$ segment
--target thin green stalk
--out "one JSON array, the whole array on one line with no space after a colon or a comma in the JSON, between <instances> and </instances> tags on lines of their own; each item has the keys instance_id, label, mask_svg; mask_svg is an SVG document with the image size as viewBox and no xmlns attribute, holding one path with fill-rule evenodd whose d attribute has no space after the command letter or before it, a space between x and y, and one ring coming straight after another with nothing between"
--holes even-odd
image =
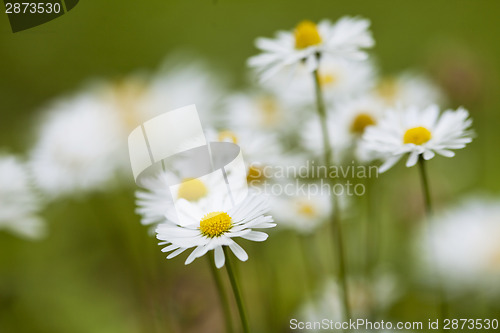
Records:
<instances>
[{"instance_id":1,"label":"thin green stalk","mask_svg":"<svg viewBox=\"0 0 500 333\"><path fill-rule=\"evenodd\" d=\"M223 309L225 319L226 333L230 333L234 332L233 328L232 319L229 303L229 299L228 299L226 291L221 278L218 271L214 265L213 258L213 254L207 257L207 262L210 267L219 296L221 304Z\"/></svg>"},{"instance_id":2,"label":"thin green stalk","mask_svg":"<svg viewBox=\"0 0 500 333\"><path fill-rule=\"evenodd\" d=\"M247 318L243 301L238 284L232 265L229 255L229 251L227 250L227 246L223 246L223 250L226 258L226 265L225 263L226 268L236 301L238 308L242 326L244 333L248 333L250 332Z\"/></svg>"},{"instance_id":3,"label":"thin green stalk","mask_svg":"<svg viewBox=\"0 0 500 333\"><path fill-rule=\"evenodd\" d=\"M430 188L427 173L425 161L421 154L419 157L419 167L422 186L427 219L431 217L433 211L432 206L432 202L430 194ZM442 284L440 275L435 267L435 271L438 287L438 294L439 302L438 306L439 310L439 315L441 322L448 317L449 311L445 293ZM444 329L441 324L441 330L444 331ZM433 244L430 245L434 247Z\"/></svg>"},{"instance_id":4,"label":"thin green stalk","mask_svg":"<svg viewBox=\"0 0 500 333\"><path fill-rule=\"evenodd\" d=\"M344 249L342 233L340 221L340 209L336 195L331 195L332 201L332 214L331 218L333 235L336 246L336 252L338 264L338 273L341 286L342 301L344 309L344 315L346 320L350 319L351 315L348 298L349 298L346 274L346 267ZM317 109L320 120L324 147L324 161L327 168L329 168L332 164L332 149L330 143L329 134L327 126L327 116L320 81L318 70L316 69L313 73L315 88Z\"/></svg>"}]
</instances>

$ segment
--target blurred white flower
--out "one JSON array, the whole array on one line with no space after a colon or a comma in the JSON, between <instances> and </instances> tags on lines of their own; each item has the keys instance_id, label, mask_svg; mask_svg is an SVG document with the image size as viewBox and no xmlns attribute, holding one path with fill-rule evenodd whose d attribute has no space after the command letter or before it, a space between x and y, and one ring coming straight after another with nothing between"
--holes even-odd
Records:
<instances>
[{"instance_id":1,"label":"blurred white flower","mask_svg":"<svg viewBox=\"0 0 500 333\"><path fill-rule=\"evenodd\" d=\"M329 140L333 155L334 163L338 163L343 160L351 144L351 137L348 133L348 131L342 130L341 124L336 120L334 116L330 116L327 120L327 125ZM305 123L301 135L303 144L307 151L312 154L316 158L321 158L324 151L324 141L321 126L319 119L314 119L314 118Z\"/></svg>"},{"instance_id":2,"label":"blurred white flower","mask_svg":"<svg viewBox=\"0 0 500 333\"><path fill-rule=\"evenodd\" d=\"M90 190L103 189L113 175L118 163L121 159L120 148L124 135L118 115L110 105L105 103L97 95L89 93L83 93L76 96L56 101L52 107L44 116L40 125L37 141L31 152L30 166L37 186L50 197Z\"/></svg>"},{"instance_id":3,"label":"blurred white flower","mask_svg":"<svg viewBox=\"0 0 500 333\"><path fill-rule=\"evenodd\" d=\"M39 238L45 235L45 225L43 221L37 214L41 208L41 204L31 185L26 166L13 156L0 156L0 228L11 232L23 237L30 238Z\"/></svg>"},{"instance_id":4,"label":"blurred white flower","mask_svg":"<svg viewBox=\"0 0 500 333\"><path fill-rule=\"evenodd\" d=\"M232 208L226 209L225 198L210 201L210 207L203 210L185 199L180 199L177 211L178 214L183 215L183 220L189 222L184 225L159 224L157 228L157 238L161 241L160 245L168 245L161 251L170 253L166 259L170 259L191 248L195 248L187 258L185 264L189 264L209 251L214 250L216 268L221 268L225 262L225 257L222 246L228 246L239 260L244 261L248 260L248 254L232 239L237 237L254 241L265 241L269 235L252 229L269 228L276 226L271 216L266 215L268 208L266 197L249 194L246 199Z\"/></svg>"},{"instance_id":5,"label":"blurred white flower","mask_svg":"<svg viewBox=\"0 0 500 333\"><path fill-rule=\"evenodd\" d=\"M327 55L352 60L366 59L366 53L361 49L372 47L375 43L368 29L370 25L370 20L348 17L343 17L334 24L327 20L320 21L317 25L310 21L301 21L293 31L278 31L275 39L265 38L258 38L255 46L264 52L262 54L252 57L248 61L248 65L255 68L261 76L261 80L265 81L286 67L304 62L308 71L311 72L317 69L320 57Z\"/></svg>"},{"instance_id":6,"label":"blurred white flower","mask_svg":"<svg viewBox=\"0 0 500 333\"><path fill-rule=\"evenodd\" d=\"M206 132L207 140L211 142L230 142L236 144L241 148L244 159L247 166L252 163L271 164L279 159L281 154L281 151L277 136L275 133L267 131L253 131L246 128L244 123L242 123L238 126L218 131L211 129L207 129Z\"/></svg>"},{"instance_id":7,"label":"blurred white flower","mask_svg":"<svg viewBox=\"0 0 500 333\"><path fill-rule=\"evenodd\" d=\"M410 154L405 166L410 167L416 164L421 155L426 161L432 158L437 154L448 157L453 157L455 153L450 150L463 148L472 141L472 132L469 128L472 123L467 110L460 108L456 110L446 110L441 114L438 106L432 105L423 109L413 106L398 111L392 110L387 112L385 116L374 126L368 127L363 136L363 144L367 150L370 150L386 159L379 171L384 172L394 165L405 155Z\"/></svg>"},{"instance_id":8,"label":"blurred white flower","mask_svg":"<svg viewBox=\"0 0 500 333\"><path fill-rule=\"evenodd\" d=\"M442 286L451 292L460 294L469 291L482 291L486 295L496 297L500 295L500 244L500 200L481 198L468 198L458 205L434 217L430 222L427 230L423 230L418 241L418 253L422 258L422 262L431 281L436 282L436 269L440 277Z\"/></svg>"},{"instance_id":9,"label":"blurred white flower","mask_svg":"<svg viewBox=\"0 0 500 333\"><path fill-rule=\"evenodd\" d=\"M225 183L219 184L219 178L212 174L197 178L181 178L171 172L163 171L156 175L143 180L143 185L144 189L136 191L136 213L142 215L141 224L148 225L162 223L169 223L178 224L178 218L176 213L174 204L180 200L187 200L201 210L211 207L211 202L220 198L217 193L221 186L225 187Z\"/></svg>"},{"instance_id":10,"label":"blurred white flower","mask_svg":"<svg viewBox=\"0 0 500 333\"><path fill-rule=\"evenodd\" d=\"M327 221L330 214L330 205L331 199L329 193L313 193L315 194L300 193L296 188L295 191L289 191L285 194L271 197L271 213L279 225L285 228L291 229L303 234L311 234L322 224ZM290 183L293 189L295 185Z\"/></svg>"},{"instance_id":11,"label":"blurred white flower","mask_svg":"<svg viewBox=\"0 0 500 333\"><path fill-rule=\"evenodd\" d=\"M445 99L444 95L440 88L428 78L422 75L406 72L398 76L382 78L378 83L374 91L375 95L389 107L405 107L413 105L420 107L426 107L432 104L442 105Z\"/></svg>"},{"instance_id":12,"label":"blurred white flower","mask_svg":"<svg viewBox=\"0 0 500 333\"><path fill-rule=\"evenodd\" d=\"M327 105L331 105L336 102L343 101L354 98L360 95L365 94L374 88L375 82L375 69L372 61L359 61L355 62L328 56L322 57L318 67L319 78L324 98ZM304 63L298 63L293 72L281 71L271 79L263 83L264 87L273 92L283 100L289 101L294 105L310 105L315 103L314 94L315 87L313 78Z\"/></svg>"},{"instance_id":13,"label":"blurred white flower","mask_svg":"<svg viewBox=\"0 0 500 333\"><path fill-rule=\"evenodd\" d=\"M374 309L378 311L388 308L399 296L395 291L397 290L397 282L393 275L386 273L380 275L373 283L363 279L350 279L349 284L350 297L349 300L353 318L367 318ZM320 321L325 318L338 322L343 322L343 307L341 298L340 289L336 281L329 279L324 284L322 288L318 291L318 295L314 300L306 302L299 310L299 317L301 321Z\"/></svg>"},{"instance_id":14,"label":"blurred white flower","mask_svg":"<svg viewBox=\"0 0 500 333\"><path fill-rule=\"evenodd\" d=\"M297 107L291 101L284 98L280 98L270 93L237 93L225 99L224 103L225 113L224 122L227 127L236 129L245 128L250 131L256 130L259 131L276 132L291 131L296 124L298 113Z\"/></svg>"},{"instance_id":15,"label":"blurred white flower","mask_svg":"<svg viewBox=\"0 0 500 333\"><path fill-rule=\"evenodd\" d=\"M361 139L367 128L374 126L378 123L384 114L385 108L377 99L370 95L365 95L357 98L335 104L335 110L334 117L339 125L335 128L344 134L338 136L347 138L354 158L361 163L367 163L375 159L378 156L369 150L364 149L364 145L360 144Z\"/></svg>"}]
</instances>

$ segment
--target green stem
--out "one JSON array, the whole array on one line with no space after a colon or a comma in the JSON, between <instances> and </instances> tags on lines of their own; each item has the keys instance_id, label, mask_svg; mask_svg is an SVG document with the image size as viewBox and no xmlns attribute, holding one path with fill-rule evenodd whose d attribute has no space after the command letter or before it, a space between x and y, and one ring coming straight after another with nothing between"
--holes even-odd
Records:
<instances>
[{"instance_id":1,"label":"green stem","mask_svg":"<svg viewBox=\"0 0 500 333\"><path fill-rule=\"evenodd\" d=\"M224 254L226 258L226 268L236 301L238 308L242 326L244 333L248 333L250 332L246 314L245 309L240 291L238 284L232 265L229 255L229 251L227 250L227 246L223 246Z\"/></svg>"},{"instance_id":2,"label":"green stem","mask_svg":"<svg viewBox=\"0 0 500 333\"><path fill-rule=\"evenodd\" d=\"M424 198L425 207L428 218L431 214L432 216L432 207L430 194L430 190L427 173L425 161L421 155L419 157L419 167L422 185Z\"/></svg>"},{"instance_id":3,"label":"green stem","mask_svg":"<svg viewBox=\"0 0 500 333\"><path fill-rule=\"evenodd\" d=\"M346 275L346 267L344 249L340 218L340 211L338 201L335 195L331 195L332 201L332 208L331 217L334 242L336 245L336 251L338 266L338 272L341 288L342 301L344 309L344 316L346 320L350 320L351 316L348 298L349 298ZM327 117L325 105L322 92L318 70L316 69L313 73L315 88L317 109L320 120L323 140L324 152L324 161L327 168L329 168L332 164L332 149L330 143L329 134L327 124ZM333 180L334 184L337 180Z\"/></svg>"},{"instance_id":4,"label":"green stem","mask_svg":"<svg viewBox=\"0 0 500 333\"><path fill-rule=\"evenodd\" d=\"M213 254L207 257L207 262L209 266L217 288L224 314L226 328L226 332L230 333L234 332L233 328L232 319L229 303L229 298L228 300L227 294L220 276L218 271L214 265L213 258Z\"/></svg>"},{"instance_id":5,"label":"green stem","mask_svg":"<svg viewBox=\"0 0 500 333\"><path fill-rule=\"evenodd\" d=\"M421 154L419 157L419 167L424 198L425 207L426 211L427 219L430 219L433 211L432 206L429 183L427 173L425 161ZM438 297L439 301L438 305L439 311L439 315L441 322L448 317L449 311L445 293L442 285L442 281L437 269L435 267L435 271L437 281L438 289ZM444 331L444 329L441 324L441 330ZM433 243L430 245L434 247Z\"/></svg>"}]
</instances>

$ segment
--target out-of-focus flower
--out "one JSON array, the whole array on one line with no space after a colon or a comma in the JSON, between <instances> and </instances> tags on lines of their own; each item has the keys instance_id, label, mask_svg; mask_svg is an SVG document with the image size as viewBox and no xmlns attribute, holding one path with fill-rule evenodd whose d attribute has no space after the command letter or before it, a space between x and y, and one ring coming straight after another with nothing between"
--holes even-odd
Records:
<instances>
[{"instance_id":1,"label":"out-of-focus flower","mask_svg":"<svg viewBox=\"0 0 500 333\"><path fill-rule=\"evenodd\" d=\"M397 282L393 276L388 274L378 276L380 277L372 282L361 279L353 279L349 281L350 288L349 301L352 312L353 318L366 318L373 309L382 310L390 306L399 296L397 292ZM320 290L316 299L305 303L299 311L299 317L301 321L320 322L323 318L327 318L336 322L343 322L343 310L340 289L337 282L331 279L326 281Z\"/></svg>"},{"instance_id":2,"label":"out-of-focus flower","mask_svg":"<svg viewBox=\"0 0 500 333\"><path fill-rule=\"evenodd\" d=\"M189 264L209 251L214 250L216 268L220 268L226 263L222 246L228 246L239 260L244 261L248 259L247 253L232 239L238 237L254 241L266 241L268 234L252 229L269 228L276 226L271 216L265 215L269 209L266 197L249 194L245 200L233 207L226 210L225 197L210 201L210 207L203 209L184 199L180 199L177 208L177 213L183 216L183 220L188 222L184 225L159 224L157 228L157 238L161 241L160 245L168 245L161 251L170 253L166 259L175 257L188 249L195 248L187 258L185 264Z\"/></svg>"},{"instance_id":3,"label":"out-of-focus flower","mask_svg":"<svg viewBox=\"0 0 500 333\"><path fill-rule=\"evenodd\" d=\"M52 107L45 115L40 126L36 144L31 152L30 166L37 186L46 194L52 197L89 190L102 189L112 176L117 167L117 163L122 160L120 153L121 140L124 136L119 117L111 106L94 94L88 93L83 93L74 97L56 101Z\"/></svg>"},{"instance_id":4,"label":"out-of-focus flower","mask_svg":"<svg viewBox=\"0 0 500 333\"><path fill-rule=\"evenodd\" d=\"M369 30L370 22L365 19L344 17L334 24L326 19L317 24L310 21L301 21L293 31L278 31L275 39L261 38L256 39L256 45L263 53L248 59L248 65L257 69L263 81L268 79L284 68L304 61L309 72L316 70L318 66L319 58L326 55L352 60L366 59L366 54L362 49L374 46L374 41Z\"/></svg>"},{"instance_id":5,"label":"out-of-focus flower","mask_svg":"<svg viewBox=\"0 0 500 333\"><path fill-rule=\"evenodd\" d=\"M414 106L398 111L391 110L381 119L377 125L367 128L363 136L363 145L368 149L383 157L385 161L379 171L384 172L398 162L404 155L410 154L405 166L410 167L416 164L421 154L426 161L432 158L437 154L447 157L453 157L454 153L450 149L461 149L471 142L473 133L469 128L472 123L468 111L462 108L455 110L446 110L440 115L439 107L434 104L423 109Z\"/></svg>"},{"instance_id":6,"label":"out-of-focus flower","mask_svg":"<svg viewBox=\"0 0 500 333\"><path fill-rule=\"evenodd\" d=\"M174 204L180 200L184 200L188 201L199 209L203 210L211 207L211 202L219 198L217 192L221 187L226 185L218 182L219 178L211 174L198 178L180 178L172 172L163 171L154 176L143 180L143 185L144 189L136 191L136 201L137 207L136 212L142 216L141 223L147 225L162 223L169 223L178 224L178 219L175 210Z\"/></svg>"},{"instance_id":7,"label":"out-of-focus flower","mask_svg":"<svg viewBox=\"0 0 500 333\"><path fill-rule=\"evenodd\" d=\"M418 254L423 257L423 262L432 281L436 282L436 270L441 281L442 286L455 293L461 293L469 291L481 291L490 296L496 297L500 295L500 286L498 282L500 278L500 200L477 198L469 198L456 207L448 210L434 217L430 222L429 229L422 233L418 243Z\"/></svg>"},{"instance_id":8,"label":"out-of-focus flower","mask_svg":"<svg viewBox=\"0 0 500 333\"><path fill-rule=\"evenodd\" d=\"M26 238L41 238L45 233L45 225L43 221L37 214L41 208L41 204L31 185L26 166L13 156L0 156L0 229L4 229Z\"/></svg>"},{"instance_id":9,"label":"out-of-focus flower","mask_svg":"<svg viewBox=\"0 0 500 333\"><path fill-rule=\"evenodd\" d=\"M266 131L252 131L245 128L245 124L241 123L238 127L234 127L230 129L225 129L217 131L212 129L206 130L207 140L214 142L230 142L238 145L241 149L247 165L254 163L271 164L277 160L281 154L280 146L277 137L274 133Z\"/></svg>"},{"instance_id":10,"label":"out-of-focus flower","mask_svg":"<svg viewBox=\"0 0 500 333\"><path fill-rule=\"evenodd\" d=\"M299 113L296 106L290 101L284 98L279 98L275 95L271 93L237 93L224 100L224 107L226 111L224 122L228 128L245 128L250 131L259 131L276 132L291 131L295 127Z\"/></svg>"},{"instance_id":11,"label":"out-of-focus flower","mask_svg":"<svg viewBox=\"0 0 500 333\"><path fill-rule=\"evenodd\" d=\"M432 104L436 104L441 105L444 101L444 95L439 87L428 78L424 76L407 72L395 77L387 77L380 80L374 90L375 96L379 97L388 107L405 107L413 105L421 107L426 107Z\"/></svg>"},{"instance_id":12,"label":"out-of-focus flower","mask_svg":"<svg viewBox=\"0 0 500 333\"><path fill-rule=\"evenodd\" d=\"M361 139L367 128L374 126L378 123L384 114L385 109L378 99L370 95L366 95L358 98L352 99L344 102L336 103L335 110L335 118L338 125L336 129L343 133L338 136L347 138L354 158L358 161L364 163L369 162L378 157L370 151L364 149L362 144L360 144Z\"/></svg>"},{"instance_id":13,"label":"out-of-focus flower","mask_svg":"<svg viewBox=\"0 0 500 333\"><path fill-rule=\"evenodd\" d=\"M359 61L355 62L328 56L322 57L318 68L319 78L325 102L330 105L336 102L348 100L364 94L374 88L375 84L375 69L372 62L368 61ZM268 89L272 91L283 100L292 101L294 105L310 105L315 103L314 94L314 81L304 63L298 63L293 73L285 71L279 71L273 78L262 84Z\"/></svg>"},{"instance_id":14,"label":"out-of-focus flower","mask_svg":"<svg viewBox=\"0 0 500 333\"><path fill-rule=\"evenodd\" d=\"M327 220L330 213L330 197L329 193L316 193L312 194L306 193L301 193L295 184L283 184L285 190L287 185L291 185L287 191L283 195L271 197L271 212L277 223L286 228L291 229L303 234L308 234L312 233L323 223Z\"/></svg>"},{"instance_id":15,"label":"out-of-focus flower","mask_svg":"<svg viewBox=\"0 0 500 333\"><path fill-rule=\"evenodd\" d=\"M337 163L343 160L351 143L351 138L347 131L342 130L341 124L332 116L327 118L327 126L330 144L333 152L333 156L335 163ZM302 133L303 144L307 151L311 153L314 157L318 158L322 157L324 150L323 136L322 134L321 125L318 119L311 119L305 123Z\"/></svg>"}]
</instances>

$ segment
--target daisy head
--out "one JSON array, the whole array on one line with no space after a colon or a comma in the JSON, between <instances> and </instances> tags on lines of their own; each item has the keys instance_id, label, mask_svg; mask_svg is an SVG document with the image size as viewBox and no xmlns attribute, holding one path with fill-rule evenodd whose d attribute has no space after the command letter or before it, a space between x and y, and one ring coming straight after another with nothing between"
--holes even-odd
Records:
<instances>
[{"instance_id":1,"label":"daisy head","mask_svg":"<svg viewBox=\"0 0 500 333\"><path fill-rule=\"evenodd\" d=\"M375 69L374 64L370 61L349 61L341 58L325 55L321 59L318 69L318 76L326 104L331 105L335 102L347 100L366 94L375 87ZM306 92L314 91L314 82L311 78L310 72L305 63L300 62L296 65L292 73L281 71L272 78L262 84L267 89L274 92L281 100L288 101L291 106L296 105L302 106L306 105L310 105L314 103L314 97ZM290 80L292 75L294 80Z\"/></svg>"},{"instance_id":2,"label":"daisy head","mask_svg":"<svg viewBox=\"0 0 500 333\"><path fill-rule=\"evenodd\" d=\"M441 104L445 101L442 90L429 78L424 75L409 72L405 72L397 76L391 76L380 79L374 90L374 95L383 103L387 106L392 107L397 106L406 107L411 105L415 105L420 107L424 107L434 103Z\"/></svg>"},{"instance_id":3,"label":"daisy head","mask_svg":"<svg viewBox=\"0 0 500 333\"><path fill-rule=\"evenodd\" d=\"M314 195L302 193L297 189L300 185L291 184L294 191L283 195L272 198L272 211L273 216L280 225L293 230L301 234L311 234L327 220L330 213L330 203L331 199L328 193L316 193Z\"/></svg>"},{"instance_id":4,"label":"daisy head","mask_svg":"<svg viewBox=\"0 0 500 333\"><path fill-rule=\"evenodd\" d=\"M374 46L374 41L369 30L370 22L365 19L344 17L334 24L327 20L323 20L317 24L311 21L302 21L291 31L279 31L274 39L266 38L260 38L256 39L256 45L263 53L249 59L248 65L257 69L263 81L271 77L282 69L289 66L304 62L310 72L317 69L319 58L324 55L330 55L350 59L363 59L367 57L362 49Z\"/></svg>"},{"instance_id":5,"label":"daisy head","mask_svg":"<svg viewBox=\"0 0 500 333\"><path fill-rule=\"evenodd\" d=\"M437 269L442 279L447 282L443 285L453 293L462 294L468 291L483 291L486 295L497 297L500 293L498 281L500 277L500 244L498 240L500 236L500 201L496 199L479 197L473 197L465 200L458 205L434 216L430 224L430 229L422 231L417 243L417 250L424 268L423 272L428 274L429 282L435 282L433 270Z\"/></svg>"},{"instance_id":6,"label":"daisy head","mask_svg":"<svg viewBox=\"0 0 500 333\"><path fill-rule=\"evenodd\" d=\"M364 148L371 151L386 161L380 168L380 172L384 172L394 165L404 156L408 154L407 167L415 165L420 157L428 161L437 154L447 157L454 157L453 149L461 149L471 142L473 134L470 128L472 121L467 110L460 108L456 110L447 110L440 114L439 106L432 105L425 108L420 108L412 106L400 111L391 110L381 119L377 125L367 128L363 136L363 142Z\"/></svg>"},{"instance_id":7,"label":"daisy head","mask_svg":"<svg viewBox=\"0 0 500 333\"><path fill-rule=\"evenodd\" d=\"M239 260L246 261L248 256L244 249L234 241L235 237L255 241L266 241L268 234L253 229L270 228L276 226L271 216L265 215L268 210L266 197L249 194L246 199L232 207L228 208L221 200L213 200L210 206L202 208L183 199L177 206L177 214L183 215L184 225L161 224L156 228L157 238L161 241L160 245L168 245L161 251L170 253L166 259L172 258L189 249L194 248L184 263L189 264L209 251L214 249L215 266L220 269L226 262L222 246L228 246Z\"/></svg>"}]
</instances>

